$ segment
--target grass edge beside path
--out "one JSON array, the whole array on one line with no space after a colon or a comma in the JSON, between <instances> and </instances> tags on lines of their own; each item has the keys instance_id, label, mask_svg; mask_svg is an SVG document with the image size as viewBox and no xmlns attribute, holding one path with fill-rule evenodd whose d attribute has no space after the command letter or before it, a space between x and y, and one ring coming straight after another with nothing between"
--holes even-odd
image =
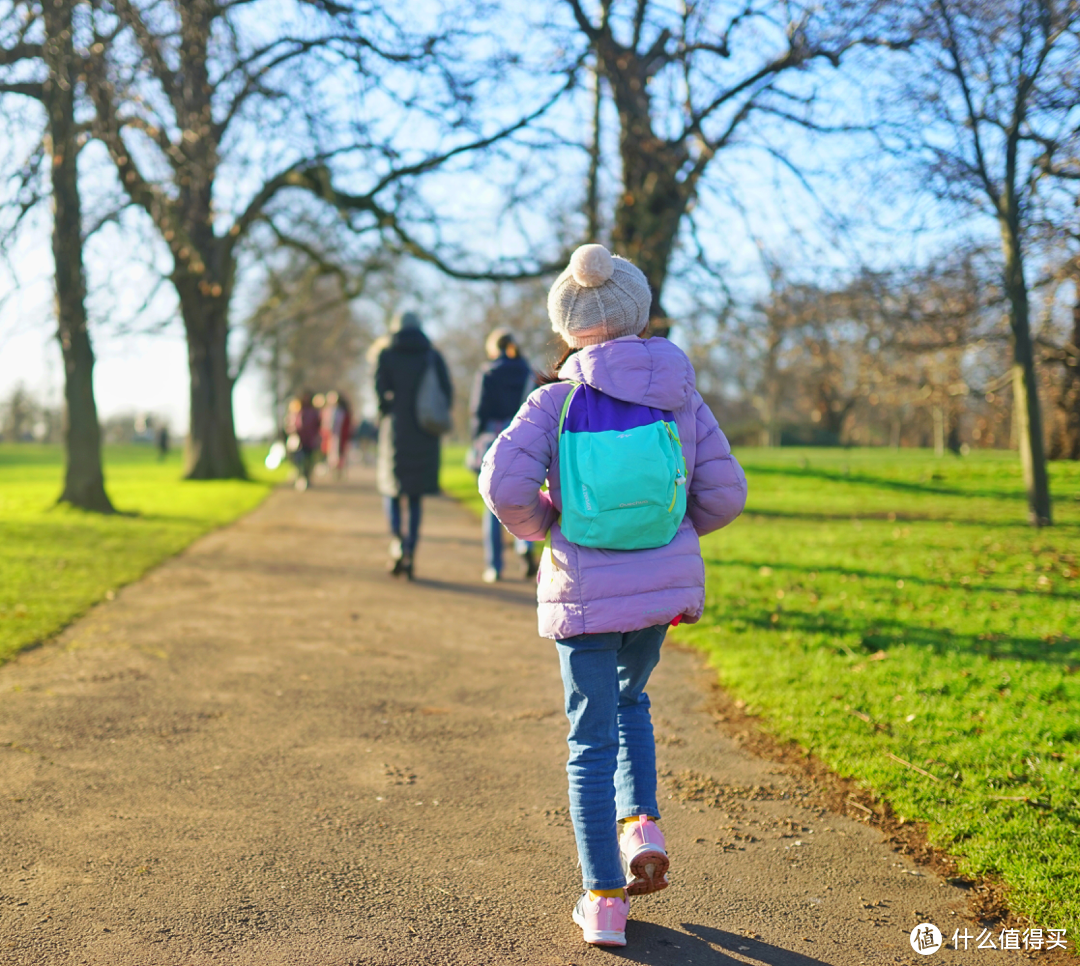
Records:
<instances>
[{"instance_id":1,"label":"grass edge beside path","mask_svg":"<svg viewBox=\"0 0 1080 966\"><path fill-rule=\"evenodd\" d=\"M977 880L1003 882L1010 912L1044 929L1066 929L1071 949L1080 931L1080 663L1080 464L1051 464L1057 526L1036 532L1028 526L1020 469L1012 452L979 451L964 459L935 457L927 451L744 449L737 453L750 479L748 511L734 525L702 540L708 583L707 609L700 624L679 627L678 640L700 650L715 669L721 686L764 732L782 742L794 741L841 778L851 779L891 806L900 819L926 822L930 844L956 859L960 872ZM474 510L481 505L460 447L446 449L444 489Z\"/></svg>"},{"instance_id":2,"label":"grass edge beside path","mask_svg":"<svg viewBox=\"0 0 1080 966\"><path fill-rule=\"evenodd\" d=\"M118 513L102 516L55 503L62 485L63 455L60 446L0 443L0 665L21 651L47 641L99 601L111 598L120 587L140 579L146 572L211 530L227 525L257 507L289 471L284 467L270 473L262 465L265 446L244 446L250 481L184 481L179 452L159 462L154 449L144 446L106 446L104 452L106 486Z\"/></svg>"}]
</instances>

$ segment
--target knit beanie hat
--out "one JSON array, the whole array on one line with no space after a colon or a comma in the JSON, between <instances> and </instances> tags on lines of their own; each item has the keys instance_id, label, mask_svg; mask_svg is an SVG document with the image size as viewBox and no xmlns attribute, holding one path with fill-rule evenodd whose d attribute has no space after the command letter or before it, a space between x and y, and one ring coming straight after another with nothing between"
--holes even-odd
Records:
<instances>
[{"instance_id":1,"label":"knit beanie hat","mask_svg":"<svg viewBox=\"0 0 1080 966\"><path fill-rule=\"evenodd\" d=\"M603 245L587 244L575 249L568 266L557 278L548 295L548 312L553 330L560 334L569 347L578 348L640 333L648 323L651 300L651 292L644 274L628 260L611 254Z\"/></svg>"}]
</instances>

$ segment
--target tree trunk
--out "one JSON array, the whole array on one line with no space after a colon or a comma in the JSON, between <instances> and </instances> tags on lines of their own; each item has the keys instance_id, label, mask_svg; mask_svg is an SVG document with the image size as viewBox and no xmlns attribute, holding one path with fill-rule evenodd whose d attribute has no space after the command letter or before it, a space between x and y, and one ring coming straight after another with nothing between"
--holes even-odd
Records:
<instances>
[{"instance_id":1,"label":"tree trunk","mask_svg":"<svg viewBox=\"0 0 1080 966\"><path fill-rule=\"evenodd\" d=\"M1058 402L1059 414L1051 440L1049 457L1053 459L1080 460L1080 277L1075 277L1074 282L1075 290L1073 312L1073 325L1070 342L1066 347L1063 362L1064 370L1060 397Z\"/></svg>"},{"instance_id":2,"label":"tree trunk","mask_svg":"<svg viewBox=\"0 0 1080 966\"><path fill-rule=\"evenodd\" d=\"M1030 330L1029 304L1019 234L1015 226L1007 221L1001 226L1005 263L1005 290L1010 306L1010 323L1013 341L1014 361L1012 366L1015 415L1019 449L1029 509L1029 521L1036 527L1052 525L1050 493L1045 454L1041 413L1038 396L1033 346Z\"/></svg>"},{"instance_id":3,"label":"tree trunk","mask_svg":"<svg viewBox=\"0 0 1080 966\"><path fill-rule=\"evenodd\" d=\"M101 457L100 431L93 389L93 357L85 308L85 278L82 254L81 213L77 166L78 146L74 104L78 65L75 57L72 31L74 0L57 0L42 5L46 32L45 57L48 69L45 96L52 150L51 182L54 211L52 246L54 255L58 334L64 364L65 378L66 424L65 435L66 463L64 488L58 500L91 511L110 513L114 510L105 491Z\"/></svg>"},{"instance_id":4,"label":"tree trunk","mask_svg":"<svg viewBox=\"0 0 1080 966\"><path fill-rule=\"evenodd\" d=\"M662 293L679 227L687 202L683 187L675 177L678 167L663 144L634 142L632 138L624 138L622 156L624 192L616 208L612 242L613 248L640 268L648 280L652 294L650 320L667 320L667 314L662 305Z\"/></svg>"},{"instance_id":5,"label":"tree trunk","mask_svg":"<svg viewBox=\"0 0 1080 966\"><path fill-rule=\"evenodd\" d=\"M620 154L622 165L622 192L617 201L611 247L642 270L649 282L652 293L650 319L659 321L658 328L665 328L667 316L662 306L661 295L679 226L693 192L693 184L679 181L679 174L687 158L685 146L667 141L655 133L652 124L647 69L636 53L621 47L606 36L597 42L597 71L608 80L620 118Z\"/></svg>"},{"instance_id":6,"label":"tree trunk","mask_svg":"<svg viewBox=\"0 0 1080 966\"><path fill-rule=\"evenodd\" d=\"M764 399L763 426L761 436L761 446L773 448L780 446L780 434L779 417L781 386L778 358L782 337L779 327L770 326L764 370Z\"/></svg>"},{"instance_id":7,"label":"tree trunk","mask_svg":"<svg viewBox=\"0 0 1080 966\"><path fill-rule=\"evenodd\" d=\"M587 241L591 243L599 242L601 229L599 209L599 183L601 160L602 83L600 73L595 70L593 77L595 87L594 94L592 125L592 139L589 149L589 161L586 191L585 207L587 222Z\"/></svg>"},{"instance_id":8,"label":"tree trunk","mask_svg":"<svg viewBox=\"0 0 1080 966\"><path fill-rule=\"evenodd\" d=\"M247 474L240 455L234 427L232 391L233 381L229 370L227 308L228 299L221 294L222 287L209 285L202 277L186 276L176 280L187 339L190 382L190 423L186 475L186 479L247 479Z\"/></svg>"},{"instance_id":9,"label":"tree trunk","mask_svg":"<svg viewBox=\"0 0 1080 966\"><path fill-rule=\"evenodd\" d=\"M934 403L932 408L934 451L934 455L939 458L943 457L945 449L945 424L943 408L939 403Z\"/></svg>"}]
</instances>

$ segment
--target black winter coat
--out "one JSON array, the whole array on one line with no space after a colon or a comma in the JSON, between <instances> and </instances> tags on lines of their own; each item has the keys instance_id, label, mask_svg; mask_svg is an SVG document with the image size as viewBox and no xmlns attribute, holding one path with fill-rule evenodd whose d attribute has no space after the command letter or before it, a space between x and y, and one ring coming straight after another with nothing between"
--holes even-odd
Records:
<instances>
[{"instance_id":1,"label":"black winter coat","mask_svg":"<svg viewBox=\"0 0 1080 966\"><path fill-rule=\"evenodd\" d=\"M414 496L439 493L440 440L421 429L416 418L416 398L419 385L430 355L434 360L438 377L447 396L452 401L452 385L445 361L420 329L406 329L393 334L389 346L378 355L375 376L375 386L380 412L377 470L377 481L380 494L393 497L403 495Z\"/></svg>"},{"instance_id":2,"label":"black winter coat","mask_svg":"<svg viewBox=\"0 0 1080 966\"><path fill-rule=\"evenodd\" d=\"M527 362L519 356L513 359L503 353L497 359L487 362L476 375L470 403L472 437L475 438L490 428L492 424L509 423L517 413L528 391L535 387L535 378Z\"/></svg>"}]
</instances>

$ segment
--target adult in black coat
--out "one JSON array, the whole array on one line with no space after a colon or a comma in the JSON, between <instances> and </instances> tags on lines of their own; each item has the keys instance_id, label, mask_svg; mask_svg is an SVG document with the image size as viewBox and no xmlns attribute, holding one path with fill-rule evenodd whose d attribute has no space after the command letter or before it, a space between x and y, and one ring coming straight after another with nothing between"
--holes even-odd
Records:
<instances>
[{"instance_id":1,"label":"adult in black coat","mask_svg":"<svg viewBox=\"0 0 1080 966\"><path fill-rule=\"evenodd\" d=\"M428 363L433 365L448 400L452 402L452 386L445 360L422 331L420 319L415 313L405 312L394 318L388 343L378 354L375 370L375 387L380 415L377 466L377 485L384 498L388 520L394 537L391 547L391 572L411 577L414 556L420 528L422 495L439 493L440 438L424 431L417 421L416 402L419 385ZM409 516L407 530L402 529L402 496L408 499Z\"/></svg>"},{"instance_id":2,"label":"adult in black coat","mask_svg":"<svg viewBox=\"0 0 1080 966\"><path fill-rule=\"evenodd\" d=\"M470 458L473 468L478 470L482 457L500 432L509 425L527 395L536 385L535 375L521 354L513 334L507 328L497 328L488 336L485 347L489 359L477 373L472 392L470 406L473 443ZM503 528L495 516L488 510L484 515L482 526L485 566L482 577L485 582L495 582L501 578L503 567ZM515 540L515 549L522 558L526 576L536 575L536 568L531 545L524 541Z\"/></svg>"}]
</instances>

